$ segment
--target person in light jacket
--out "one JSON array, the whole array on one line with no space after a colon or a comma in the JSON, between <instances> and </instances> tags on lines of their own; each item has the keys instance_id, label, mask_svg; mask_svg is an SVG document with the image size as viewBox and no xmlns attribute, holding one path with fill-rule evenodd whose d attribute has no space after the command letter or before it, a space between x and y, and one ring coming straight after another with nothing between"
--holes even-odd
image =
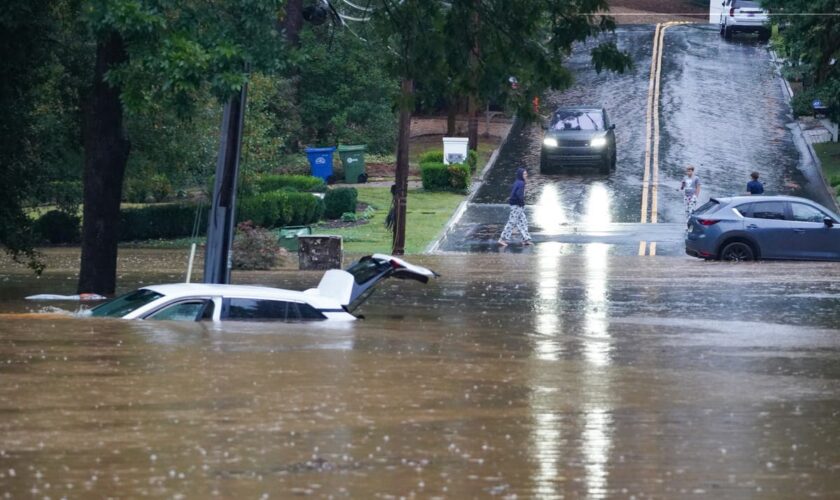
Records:
<instances>
[{"instance_id":1,"label":"person in light jacket","mask_svg":"<svg viewBox=\"0 0 840 500\"><path fill-rule=\"evenodd\" d=\"M516 179L512 187L510 197L508 201L511 209L509 218L501 234L498 244L503 247L507 246L510 240L514 228L518 230L522 236L524 245L532 245L531 237L528 231L528 223L524 208L525 202L525 186L527 178L527 170L521 166L516 172Z\"/></svg>"}]
</instances>

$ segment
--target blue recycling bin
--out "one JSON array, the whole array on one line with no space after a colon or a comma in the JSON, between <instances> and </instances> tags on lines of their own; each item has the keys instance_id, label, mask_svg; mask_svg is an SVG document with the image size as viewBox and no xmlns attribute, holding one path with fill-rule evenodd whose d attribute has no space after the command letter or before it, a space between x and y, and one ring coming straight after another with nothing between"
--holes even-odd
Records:
<instances>
[{"instance_id":1,"label":"blue recycling bin","mask_svg":"<svg viewBox=\"0 0 840 500\"><path fill-rule=\"evenodd\" d=\"M315 177L320 177L327 183L333 174L333 154L336 149L335 147L325 147L323 148L306 148L305 152L306 152L311 169L311 175Z\"/></svg>"}]
</instances>

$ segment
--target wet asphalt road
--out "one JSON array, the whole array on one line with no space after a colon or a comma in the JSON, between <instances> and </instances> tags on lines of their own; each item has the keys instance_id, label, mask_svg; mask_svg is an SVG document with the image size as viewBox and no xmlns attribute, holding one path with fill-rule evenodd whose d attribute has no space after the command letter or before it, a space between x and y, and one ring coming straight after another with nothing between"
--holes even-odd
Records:
<instances>
[{"instance_id":1,"label":"wet asphalt road","mask_svg":"<svg viewBox=\"0 0 840 500\"><path fill-rule=\"evenodd\" d=\"M808 197L828 205L816 169L802 158L790 128L793 117L765 45L750 36L730 42L724 41L712 25L671 26L665 35L660 104L661 142L659 167L658 222L673 225L663 237L661 228L652 229L654 236L624 239L610 251L622 255L637 254L639 240L659 238L659 254L682 254L683 201L678 188L687 164L694 165L703 185L700 204L709 198L743 193L751 171L760 171L767 194L790 194ZM509 213L506 202L515 169L522 164L530 170L526 206L535 240L575 244L571 251L581 251L579 240L566 236L617 223L640 223L645 148L645 120L653 36L653 26L623 27L613 36L621 49L629 51L635 63L634 71L622 75L594 72L589 60L590 43L575 51L569 63L576 73L576 84L569 90L548 95L542 104L545 112L562 105L590 104L604 106L617 127L618 168L607 177L589 169L575 169L561 175L540 175L539 156L542 132L538 126L520 123L513 130L494 167L490 170L460 222L438 248L443 251L467 252L497 251L494 244Z\"/></svg>"},{"instance_id":2,"label":"wet asphalt road","mask_svg":"<svg viewBox=\"0 0 840 500\"><path fill-rule=\"evenodd\" d=\"M537 246L536 255L446 255L415 258L443 275L431 285L391 282L362 309L368 319L346 325L245 323L220 325L2 316L0 331L0 494L18 497L287 498L291 496L370 498L424 497L437 498L795 498L840 496L838 425L840 417L840 309L840 268L830 263L759 263L736 265L677 259L608 256L608 245L587 244L578 255L564 255L551 243ZM3 271L3 282L16 293L65 292L73 276L53 271L41 280ZM320 273L236 273L236 280L305 289L316 282ZM126 288L171 276L124 273L121 285ZM19 312L34 306L4 296L0 312ZM125 256L139 265L155 253L132 252Z\"/></svg>"}]
</instances>

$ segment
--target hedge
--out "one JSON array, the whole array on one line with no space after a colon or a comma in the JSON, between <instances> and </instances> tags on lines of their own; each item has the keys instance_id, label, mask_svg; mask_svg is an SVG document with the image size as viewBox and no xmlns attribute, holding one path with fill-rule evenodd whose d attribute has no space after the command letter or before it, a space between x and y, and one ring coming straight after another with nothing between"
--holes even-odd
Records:
<instances>
[{"instance_id":1,"label":"hedge","mask_svg":"<svg viewBox=\"0 0 840 500\"><path fill-rule=\"evenodd\" d=\"M255 225L267 228L279 227L289 225L304 225L313 223L319 220L324 214L324 201L310 193L298 193L281 190L260 194L242 199L239 203L237 214L237 222L252 221Z\"/></svg>"},{"instance_id":2,"label":"hedge","mask_svg":"<svg viewBox=\"0 0 840 500\"><path fill-rule=\"evenodd\" d=\"M420 159L419 162L421 165L429 163L444 163L444 155L442 150L430 150L420 155ZM477 166L478 156L475 150L469 150L468 153L467 163L469 164L471 172L475 172Z\"/></svg>"},{"instance_id":3,"label":"hedge","mask_svg":"<svg viewBox=\"0 0 840 500\"><path fill-rule=\"evenodd\" d=\"M464 192L468 190L471 178L471 174L469 166L465 164L454 164L446 165L436 162L421 164L421 176L423 188L428 191L451 191Z\"/></svg>"},{"instance_id":4,"label":"hedge","mask_svg":"<svg viewBox=\"0 0 840 500\"><path fill-rule=\"evenodd\" d=\"M168 239L184 237L192 235L194 225L198 208L197 204L158 204L135 208L124 208L120 210L119 237L120 241L132 241L152 239ZM199 234L205 234L209 210L206 206L199 217Z\"/></svg>"},{"instance_id":5,"label":"hedge","mask_svg":"<svg viewBox=\"0 0 840 500\"><path fill-rule=\"evenodd\" d=\"M356 209L358 194L357 189L350 187L342 187L328 190L324 198L325 209L324 216L328 219L339 219L343 214L348 212L355 213Z\"/></svg>"},{"instance_id":6,"label":"hedge","mask_svg":"<svg viewBox=\"0 0 840 500\"><path fill-rule=\"evenodd\" d=\"M257 177L254 181L254 187L256 192L261 193L277 191L286 188L292 188L304 192L325 192L326 186L322 178L302 175L281 175L267 174Z\"/></svg>"},{"instance_id":7,"label":"hedge","mask_svg":"<svg viewBox=\"0 0 840 500\"><path fill-rule=\"evenodd\" d=\"M64 244L77 243L80 239L80 218L62 211L56 210L51 210L36 220L33 226L37 238L41 241L45 241L54 244Z\"/></svg>"}]
</instances>

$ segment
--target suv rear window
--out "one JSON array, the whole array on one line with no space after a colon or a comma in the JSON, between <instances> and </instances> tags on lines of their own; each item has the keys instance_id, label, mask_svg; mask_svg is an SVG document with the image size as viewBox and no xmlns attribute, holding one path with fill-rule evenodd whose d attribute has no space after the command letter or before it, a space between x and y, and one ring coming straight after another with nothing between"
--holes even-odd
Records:
<instances>
[{"instance_id":1,"label":"suv rear window","mask_svg":"<svg viewBox=\"0 0 840 500\"><path fill-rule=\"evenodd\" d=\"M743 204L735 208L745 217L763 219L785 220L786 218L785 202L775 201L768 201L766 202L758 202Z\"/></svg>"},{"instance_id":2,"label":"suv rear window","mask_svg":"<svg viewBox=\"0 0 840 500\"><path fill-rule=\"evenodd\" d=\"M701 206L692 213L695 215L700 215L704 214L708 215L715 212L721 208L721 204L716 200L712 199Z\"/></svg>"},{"instance_id":3,"label":"suv rear window","mask_svg":"<svg viewBox=\"0 0 840 500\"><path fill-rule=\"evenodd\" d=\"M231 298L223 301L223 319L234 321L284 321L317 320L326 319L322 313L308 304L275 300L270 300L239 298Z\"/></svg>"}]
</instances>

